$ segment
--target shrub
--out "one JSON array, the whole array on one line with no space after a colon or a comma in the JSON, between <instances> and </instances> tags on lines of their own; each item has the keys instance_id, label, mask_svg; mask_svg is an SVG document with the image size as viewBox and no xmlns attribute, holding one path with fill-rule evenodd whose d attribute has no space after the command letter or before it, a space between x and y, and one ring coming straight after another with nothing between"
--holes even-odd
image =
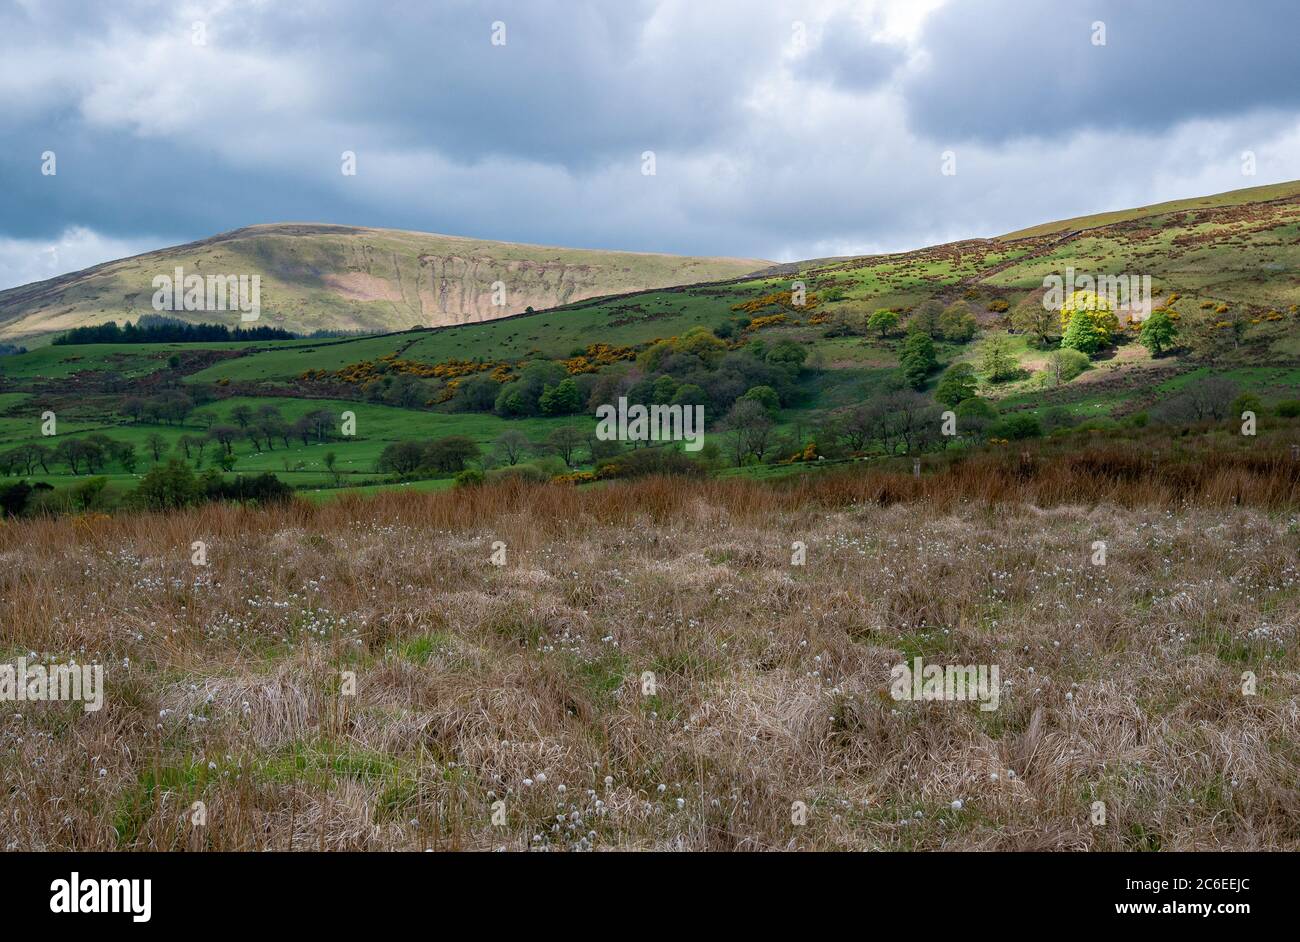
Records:
<instances>
[{"instance_id":1,"label":"shrub","mask_svg":"<svg viewBox=\"0 0 1300 942\"><path fill-rule=\"evenodd\" d=\"M641 448L627 453L611 461L602 463L597 469L597 478L614 477L632 478L653 475L701 475L705 472L702 466L689 458L681 451L672 447Z\"/></svg>"},{"instance_id":2,"label":"shrub","mask_svg":"<svg viewBox=\"0 0 1300 942\"><path fill-rule=\"evenodd\" d=\"M1052 352L1048 357L1045 370L1042 375L1044 383L1048 385L1061 385L1070 381L1075 378L1088 368L1090 361L1088 356L1083 352L1069 348L1063 348Z\"/></svg>"},{"instance_id":3,"label":"shrub","mask_svg":"<svg viewBox=\"0 0 1300 942\"><path fill-rule=\"evenodd\" d=\"M26 508L32 493L34 489L23 480L6 485L0 485L0 509L8 516L15 517L20 515Z\"/></svg>"},{"instance_id":4,"label":"shrub","mask_svg":"<svg viewBox=\"0 0 1300 942\"><path fill-rule=\"evenodd\" d=\"M485 481L485 475L483 471L475 468L468 468L457 473L454 477L454 482L453 486L459 488L472 487L482 485Z\"/></svg>"},{"instance_id":5,"label":"shrub","mask_svg":"<svg viewBox=\"0 0 1300 942\"><path fill-rule=\"evenodd\" d=\"M198 480L189 465L176 458L172 458L165 464L156 465L145 474L133 495L135 501L147 509L158 510L179 509L199 502L203 496Z\"/></svg>"},{"instance_id":6,"label":"shrub","mask_svg":"<svg viewBox=\"0 0 1300 942\"><path fill-rule=\"evenodd\" d=\"M206 481L206 495L209 499L237 501L242 504L254 504L262 506L287 503L292 496L292 488L269 471L252 477L238 476L232 481L226 482L216 475Z\"/></svg>"},{"instance_id":7,"label":"shrub","mask_svg":"<svg viewBox=\"0 0 1300 942\"><path fill-rule=\"evenodd\" d=\"M1029 413L1021 412L1004 417L994 425L992 432L995 437L1011 440L1020 440L1042 436L1043 432L1041 423L1038 417Z\"/></svg>"},{"instance_id":8,"label":"shrub","mask_svg":"<svg viewBox=\"0 0 1300 942\"><path fill-rule=\"evenodd\" d=\"M544 483L550 480L551 476L533 464L524 463L487 472L485 476L485 483L497 484L515 481L526 483Z\"/></svg>"},{"instance_id":9,"label":"shrub","mask_svg":"<svg viewBox=\"0 0 1300 942\"><path fill-rule=\"evenodd\" d=\"M1285 400L1278 403L1276 410L1278 415L1287 418L1294 418L1300 415L1300 400Z\"/></svg>"},{"instance_id":10,"label":"shrub","mask_svg":"<svg viewBox=\"0 0 1300 942\"><path fill-rule=\"evenodd\" d=\"M1252 411L1257 417L1263 414L1264 408L1262 400L1255 393L1243 392L1235 398L1230 408L1230 418L1234 421L1239 420L1245 411Z\"/></svg>"}]
</instances>

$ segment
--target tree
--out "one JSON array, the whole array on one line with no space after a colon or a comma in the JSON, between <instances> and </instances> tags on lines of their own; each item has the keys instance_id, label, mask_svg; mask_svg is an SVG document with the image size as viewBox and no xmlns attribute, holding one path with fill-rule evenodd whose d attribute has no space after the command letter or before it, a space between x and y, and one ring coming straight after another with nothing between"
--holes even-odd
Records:
<instances>
[{"instance_id":1,"label":"tree","mask_svg":"<svg viewBox=\"0 0 1300 942\"><path fill-rule=\"evenodd\" d=\"M543 415L569 415L578 412L582 405L581 396L575 380L567 377L555 386L546 386L539 398L539 408Z\"/></svg>"},{"instance_id":2,"label":"tree","mask_svg":"<svg viewBox=\"0 0 1300 942\"><path fill-rule=\"evenodd\" d=\"M161 455L167 451L167 440L157 433L151 433L147 436L145 444L147 448L153 456L155 462L161 461Z\"/></svg>"},{"instance_id":3,"label":"tree","mask_svg":"<svg viewBox=\"0 0 1300 942\"><path fill-rule=\"evenodd\" d=\"M558 455L568 468L572 468L575 463L578 449L583 443L585 439L584 431L576 426L564 426L551 431L546 440L547 448Z\"/></svg>"},{"instance_id":4,"label":"tree","mask_svg":"<svg viewBox=\"0 0 1300 942\"><path fill-rule=\"evenodd\" d=\"M933 342L926 333L914 332L909 334L905 342L900 362L905 381L915 389L923 386L928 376L938 364Z\"/></svg>"},{"instance_id":5,"label":"tree","mask_svg":"<svg viewBox=\"0 0 1300 942\"><path fill-rule=\"evenodd\" d=\"M458 387L453 405L458 411L481 412L491 411L502 386L488 375L478 374L468 378Z\"/></svg>"},{"instance_id":6,"label":"tree","mask_svg":"<svg viewBox=\"0 0 1300 942\"><path fill-rule=\"evenodd\" d=\"M782 340L766 352L764 359L770 364L784 368L789 371L791 375L796 375L802 367L807 357L807 351L804 346L791 340Z\"/></svg>"},{"instance_id":7,"label":"tree","mask_svg":"<svg viewBox=\"0 0 1300 942\"><path fill-rule=\"evenodd\" d=\"M777 392L770 386L760 385L750 389L740 398L757 402L762 406L771 418L775 419L779 413L781 404Z\"/></svg>"},{"instance_id":8,"label":"tree","mask_svg":"<svg viewBox=\"0 0 1300 942\"><path fill-rule=\"evenodd\" d=\"M437 471L447 473L459 472L465 469L466 463L480 455L480 449L473 440L465 436L448 436L430 443L425 447L423 463Z\"/></svg>"},{"instance_id":9,"label":"tree","mask_svg":"<svg viewBox=\"0 0 1300 942\"><path fill-rule=\"evenodd\" d=\"M969 363L961 362L949 367L941 377L935 392L935 400L951 408L976 395L977 389L977 382L974 369Z\"/></svg>"},{"instance_id":10,"label":"tree","mask_svg":"<svg viewBox=\"0 0 1300 942\"><path fill-rule=\"evenodd\" d=\"M337 456L332 450L324 455L324 463L328 472L332 478L335 486L339 486L341 482L341 473L337 467Z\"/></svg>"},{"instance_id":11,"label":"tree","mask_svg":"<svg viewBox=\"0 0 1300 942\"><path fill-rule=\"evenodd\" d=\"M1174 345L1178 332L1178 326L1167 310L1161 309L1153 312L1144 323L1139 335L1139 342L1150 351L1153 358L1157 357Z\"/></svg>"},{"instance_id":12,"label":"tree","mask_svg":"<svg viewBox=\"0 0 1300 942\"><path fill-rule=\"evenodd\" d=\"M1061 344L1063 348L1075 349L1091 356L1111 343L1112 335L1118 328L1118 322L1107 300L1090 291L1075 291L1064 303L1061 310L1061 320L1064 330Z\"/></svg>"},{"instance_id":13,"label":"tree","mask_svg":"<svg viewBox=\"0 0 1300 942\"><path fill-rule=\"evenodd\" d=\"M1088 368L1089 362L1088 356L1080 351L1068 348L1061 348L1049 354L1046 360L1046 373L1050 385L1059 386L1068 382Z\"/></svg>"},{"instance_id":14,"label":"tree","mask_svg":"<svg viewBox=\"0 0 1300 942\"><path fill-rule=\"evenodd\" d=\"M708 405L708 396L703 388L693 383L683 383L677 387L670 404L687 406Z\"/></svg>"},{"instance_id":15,"label":"tree","mask_svg":"<svg viewBox=\"0 0 1300 942\"><path fill-rule=\"evenodd\" d=\"M115 457L119 464L127 473L134 474L138 463L138 457L134 445L127 442L122 442L117 444L115 451ZM201 459L203 439L198 439L199 445L199 456Z\"/></svg>"},{"instance_id":16,"label":"tree","mask_svg":"<svg viewBox=\"0 0 1300 942\"><path fill-rule=\"evenodd\" d=\"M520 374L518 379L503 386L498 395L495 405L497 413L504 416L523 415L537 415L540 411L540 399L548 386L559 386L568 376L564 368L556 363L544 360L529 363Z\"/></svg>"},{"instance_id":17,"label":"tree","mask_svg":"<svg viewBox=\"0 0 1300 942\"><path fill-rule=\"evenodd\" d=\"M977 329L977 323L969 306L964 300L958 300L944 309L939 319L939 329L944 339L957 343L966 343L974 337Z\"/></svg>"},{"instance_id":18,"label":"tree","mask_svg":"<svg viewBox=\"0 0 1300 942\"><path fill-rule=\"evenodd\" d=\"M252 419L254 414L252 409L245 405L237 405L230 410L230 418L237 424L240 429L244 429L248 426Z\"/></svg>"},{"instance_id":19,"label":"tree","mask_svg":"<svg viewBox=\"0 0 1300 942\"><path fill-rule=\"evenodd\" d=\"M425 446L418 442L409 441L391 443L383 449L377 462L377 470L382 473L389 473L401 476L406 476L415 473L425 461Z\"/></svg>"},{"instance_id":20,"label":"tree","mask_svg":"<svg viewBox=\"0 0 1300 942\"><path fill-rule=\"evenodd\" d=\"M335 415L327 409L318 409L313 411L306 416L312 433L318 442L324 443L329 440L335 421Z\"/></svg>"},{"instance_id":21,"label":"tree","mask_svg":"<svg viewBox=\"0 0 1300 942\"><path fill-rule=\"evenodd\" d=\"M136 500L149 509L158 510L179 509L198 502L202 493L198 481L189 465L174 457L165 464L156 465L144 475L135 493Z\"/></svg>"},{"instance_id":22,"label":"tree","mask_svg":"<svg viewBox=\"0 0 1300 942\"><path fill-rule=\"evenodd\" d=\"M516 429L508 429L497 438L494 443L496 453L503 457L508 465L515 466L531 446L531 442L526 435Z\"/></svg>"},{"instance_id":23,"label":"tree","mask_svg":"<svg viewBox=\"0 0 1300 942\"><path fill-rule=\"evenodd\" d=\"M939 321L944 312L943 306L939 301L931 299L922 302L914 308L909 318L907 327L909 332L918 332L934 338L940 335Z\"/></svg>"},{"instance_id":24,"label":"tree","mask_svg":"<svg viewBox=\"0 0 1300 942\"><path fill-rule=\"evenodd\" d=\"M998 382L1009 378L1015 374L1018 367L1018 362L1013 352L1008 338L1001 334L994 334L985 341L981 351L981 367L986 379L992 382Z\"/></svg>"},{"instance_id":25,"label":"tree","mask_svg":"<svg viewBox=\"0 0 1300 942\"><path fill-rule=\"evenodd\" d=\"M138 423L145 411L145 403L143 399L139 397L134 396L125 398L122 405L122 411L125 415L129 416L134 423Z\"/></svg>"},{"instance_id":26,"label":"tree","mask_svg":"<svg viewBox=\"0 0 1300 942\"><path fill-rule=\"evenodd\" d=\"M868 410L873 436L880 441L887 454L893 454L901 444L904 454L929 447L940 439L941 425L938 410L928 398L912 390L902 389L871 401Z\"/></svg>"},{"instance_id":27,"label":"tree","mask_svg":"<svg viewBox=\"0 0 1300 942\"><path fill-rule=\"evenodd\" d=\"M726 352L727 344L703 325L696 325L685 332L673 345L676 352L698 356L708 365L715 364Z\"/></svg>"},{"instance_id":28,"label":"tree","mask_svg":"<svg viewBox=\"0 0 1300 942\"><path fill-rule=\"evenodd\" d=\"M1013 328L1022 332L1038 347L1047 347L1053 339L1060 336L1058 325L1059 321L1056 313L1044 304L1042 294L1037 292L1027 297L1017 305L1011 316L1011 323Z\"/></svg>"},{"instance_id":29,"label":"tree","mask_svg":"<svg viewBox=\"0 0 1300 942\"><path fill-rule=\"evenodd\" d=\"M739 467L751 455L761 462L771 443L774 424L767 411L761 403L755 400L742 398L735 403L723 423L730 436L733 454Z\"/></svg>"},{"instance_id":30,"label":"tree","mask_svg":"<svg viewBox=\"0 0 1300 942\"><path fill-rule=\"evenodd\" d=\"M824 438L832 439L837 443L842 444L852 453L863 453L874 436L875 426L871 410L864 403L851 407L835 416L831 424L819 434L818 443Z\"/></svg>"},{"instance_id":31,"label":"tree","mask_svg":"<svg viewBox=\"0 0 1300 942\"><path fill-rule=\"evenodd\" d=\"M228 425L216 425L211 428L208 433L209 439L218 442L222 447L225 454L231 454L233 451L233 443L239 435L238 429Z\"/></svg>"},{"instance_id":32,"label":"tree","mask_svg":"<svg viewBox=\"0 0 1300 942\"><path fill-rule=\"evenodd\" d=\"M997 417L996 409L986 400L972 397L958 404L955 409L958 431L963 436L973 438L980 438Z\"/></svg>"},{"instance_id":33,"label":"tree","mask_svg":"<svg viewBox=\"0 0 1300 942\"><path fill-rule=\"evenodd\" d=\"M899 322L899 315L891 310L882 308L874 311L868 318L867 324L870 329L877 331L881 339L884 339L887 335L895 330Z\"/></svg>"}]
</instances>

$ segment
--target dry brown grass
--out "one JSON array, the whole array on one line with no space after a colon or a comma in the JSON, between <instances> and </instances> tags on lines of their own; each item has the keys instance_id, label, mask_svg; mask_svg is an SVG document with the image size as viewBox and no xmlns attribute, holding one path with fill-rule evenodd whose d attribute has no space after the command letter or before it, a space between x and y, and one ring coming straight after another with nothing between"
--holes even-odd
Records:
<instances>
[{"instance_id":1,"label":"dry brown grass","mask_svg":"<svg viewBox=\"0 0 1300 942\"><path fill-rule=\"evenodd\" d=\"M4 704L0 716L0 810L7 849L527 849L1171 849L1300 847L1297 637L1300 579L1294 469L1282 458L1155 469L1095 453L1070 464L990 456L941 475L828 474L791 486L658 480L593 489L507 487L254 511L215 506L177 515L35 521L0 527L0 654L105 663L106 708L86 715L77 704ZM890 666L919 653L933 663L998 663L1006 687L995 713L968 703L895 703L887 694ZM340 697L340 671L356 672L357 696ZM209 566L190 564L192 541L208 543ZM507 827L491 825L493 799L506 800ZM1107 825L1089 824L1091 802L1106 801ZM1107 542L1107 566L1090 565L1093 541ZM642 696L639 676L655 671L658 696ZM488 562L495 540L507 543L507 566ZM808 824L791 824L791 802L808 804ZM807 565L791 566L793 541L807 543ZM1241 694L1244 670L1258 675L1258 695ZM206 803L207 825L189 824L190 806Z\"/></svg>"}]
</instances>

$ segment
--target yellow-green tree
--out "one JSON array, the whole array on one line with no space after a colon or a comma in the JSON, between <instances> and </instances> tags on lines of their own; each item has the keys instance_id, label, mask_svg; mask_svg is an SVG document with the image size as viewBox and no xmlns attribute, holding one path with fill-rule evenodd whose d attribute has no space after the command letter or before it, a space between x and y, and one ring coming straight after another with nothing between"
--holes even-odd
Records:
<instances>
[{"instance_id":1,"label":"yellow-green tree","mask_svg":"<svg viewBox=\"0 0 1300 942\"><path fill-rule=\"evenodd\" d=\"M1067 298L1061 309L1062 347L1075 349L1090 355L1110 344L1115 333L1119 328L1118 321L1108 301L1091 291L1076 291Z\"/></svg>"}]
</instances>

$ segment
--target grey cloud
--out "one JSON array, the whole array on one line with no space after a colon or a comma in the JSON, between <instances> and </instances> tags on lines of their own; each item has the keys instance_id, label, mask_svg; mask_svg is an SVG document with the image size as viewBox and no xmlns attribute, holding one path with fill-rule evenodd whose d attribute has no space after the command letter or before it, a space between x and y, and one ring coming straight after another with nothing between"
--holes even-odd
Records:
<instances>
[{"instance_id":1,"label":"grey cloud","mask_svg":"<svg viewBox=\"0 0 1300 942\"><path fill-rule=\"evenodd\" d=\"M1252 0L1236 4L1213 0L1093 0L1085 3L1032 0L956 0L931 15L919 41L928 61L903 86L913 127L930 137L995 142L1021 137L1061 138L1085 128L1164 130L1189 119L1221 117L1259 108L1295 109L1300 103L1300 72L1293 41L1300 29L1300 6L1292 0ZM1105 24L1105 46L1092 43L1094 22Z\"/></svg>"}]
</instances>

